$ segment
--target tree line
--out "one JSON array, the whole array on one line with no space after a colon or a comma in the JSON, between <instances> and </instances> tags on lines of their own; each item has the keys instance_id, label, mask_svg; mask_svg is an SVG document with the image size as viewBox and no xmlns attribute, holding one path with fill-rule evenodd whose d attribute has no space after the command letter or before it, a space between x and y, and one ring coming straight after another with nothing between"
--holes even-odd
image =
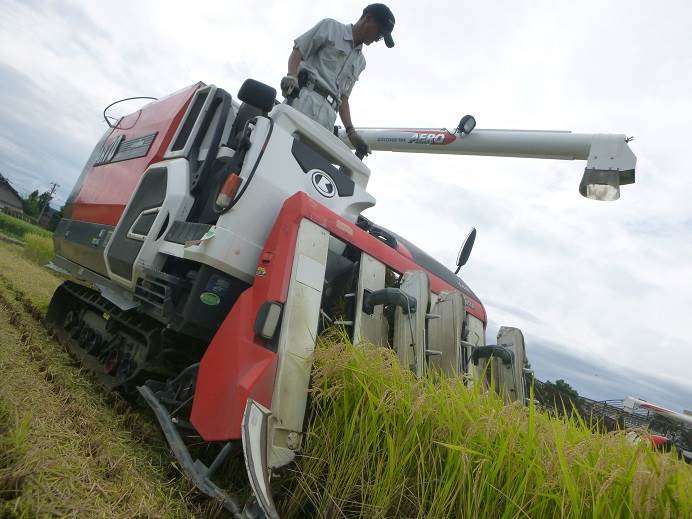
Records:
<instances>
[{"instance_id":1,"label":"tree line","mask_svg":"<svg viewBox=\"0 0 692 519\"><path fill-rule=\"evenodd\" d=\"M53 196L49 190L39 194L39 190L35 190L22 199L23 210L24 214L30 217L38 219L42 212L48 211L50 202ZM39 224L54 232L63 214L64 205L59 210L52 212L48 221L39 222Z\"/></svg>"}]
</instances>

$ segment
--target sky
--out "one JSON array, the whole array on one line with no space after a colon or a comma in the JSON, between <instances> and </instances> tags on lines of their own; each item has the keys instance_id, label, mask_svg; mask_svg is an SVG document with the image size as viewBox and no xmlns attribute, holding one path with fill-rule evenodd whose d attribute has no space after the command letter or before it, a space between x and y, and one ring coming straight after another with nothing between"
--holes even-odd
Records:
<instances>
[{"instance_id":1,"label":"sky","mask_svg":"<svg viewBox=\"0 0 692 519\"><path fill-rule=\"evenodd\" d=\"M692 337L687 326L692 310L692 191L688 128L692 113L692 3L633 0L564 2L525 0L475 2L460 0L431 2L389 1L396 18L393 50L381 42L364 49L368 65L349 98L354 126L454 128L463 114L474 114L479 127L625 134L635 138L630 145L637 157L637 183L622 188L620 201L607 203L583 199L578 192L583 162L374 152L366 161L372 172L369 188L378 201L364 216L406 237L452 268L461 242L473 226L479 231L473 253L460 274L482 300L489 317L487 341L492 344L499 325L517 326L524 331L529 358L540 380L564 378L582 394L598 400L638 396L677 410L692 409ZM249 76L278 88L294 39L325 16L353 24L366 4L353 2L245 2L202 0L196 2L4 0L0 3L0 170L21 193L48 189L51 182L59 183L54 206L64 203L89 154L106 129L101 110L112 101L131 96L160 97L200 80L234 93Z\"/></svg>"}]
</instances>

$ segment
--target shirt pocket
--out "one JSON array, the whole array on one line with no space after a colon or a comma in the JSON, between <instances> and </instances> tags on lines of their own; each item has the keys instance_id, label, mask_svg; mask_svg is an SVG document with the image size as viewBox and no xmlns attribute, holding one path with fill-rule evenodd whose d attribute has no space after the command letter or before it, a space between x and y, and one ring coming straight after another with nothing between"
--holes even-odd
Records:
<instances>
[{"instance_id":1,"label":"shirt pocket","mask_svg":"<svg viewBox=\"0 0 692 519\"><path fill-rule=\"evenodd\" d=\"M346 59L347 55L343 50L337 47L331 42L322 48L320 59L326 73L327 71L334 78L339 72L343 64Z\"/></svg>"},{"instance_id":2,"label":"shirt pocket","mask_svg":"<svg viewBox=\"0 0 692 519\"><path fill-rule=\"evenodd\" d=\"M355 63L352 63L345 68L342 75L341 88L341 94L343 95L350 96L352 90L357 80L358 74L358 69Z\"/></svg>"}]
</instances>

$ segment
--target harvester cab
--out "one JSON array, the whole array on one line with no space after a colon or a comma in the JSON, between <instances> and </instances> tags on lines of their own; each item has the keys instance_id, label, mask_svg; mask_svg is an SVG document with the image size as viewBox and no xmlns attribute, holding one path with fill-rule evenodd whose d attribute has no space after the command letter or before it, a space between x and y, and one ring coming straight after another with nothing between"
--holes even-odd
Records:
<instances>
[{"instance_id":1,"label":"harvester cab","mask_svg":"<svg viewBox=\"0 0 692 519\"><path fill-rule=\"evenodd\" d=\"M471 383L492 387L509 400L525 401L529 371L521 331L502 327L495 346L485 345L486 312L476 294L453 272L402 237L371 222L360 213L376 203L366 190L371 170L350 151L344 130L329 132L288 105L275 103L275 89L249 79L239 91L240 104L222 89L198 83L148 105L112 124L95 148L71 194L55 236L56 255L51 265L71 277L55 292L46 319L56 335L107 386L133 399L140 397L152 408L183 470L204 493L220 500L233 515L277 517L271 494L271 475L292 462L302 445L315 340L326 330L339 327L351 342L392 347L401 365L420 376L432 369L446 376L465 376ZM582 135L565 132L465 131L462 125L453 132L442 129L358 129L373 150L516 156L588 160L582 194L614 198L620 185L634 182L634 158L623 136ZM245 509L213 481L214 474L235 449L241 446L254 499ZM183 437L208 444L211 459L195 459ZM469 245L458 262L459 266L468 259Z\"/></svg>"}]
</instances>

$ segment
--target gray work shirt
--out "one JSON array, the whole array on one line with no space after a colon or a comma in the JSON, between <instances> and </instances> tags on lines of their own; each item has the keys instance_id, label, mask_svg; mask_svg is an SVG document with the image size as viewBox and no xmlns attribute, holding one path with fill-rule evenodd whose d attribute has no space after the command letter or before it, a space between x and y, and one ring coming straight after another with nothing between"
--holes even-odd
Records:
<instances>
[{"instance_id":1,"label":"gray work shirt","mask_svg":"<svg viewBox=\"0 0 692 519\"><path fill-rule=\"evenodd\" d=\"M303 59L298 70L307 69L321 85L329 90L339 99L343 96L350 96L352 89L360 74L366 66L366 62L362 52L362 43L354 48L351 24L343 24L331 19L323 19L307 32L294 40L294 45L301 53Z\"/></svg>"}]
</instances>

